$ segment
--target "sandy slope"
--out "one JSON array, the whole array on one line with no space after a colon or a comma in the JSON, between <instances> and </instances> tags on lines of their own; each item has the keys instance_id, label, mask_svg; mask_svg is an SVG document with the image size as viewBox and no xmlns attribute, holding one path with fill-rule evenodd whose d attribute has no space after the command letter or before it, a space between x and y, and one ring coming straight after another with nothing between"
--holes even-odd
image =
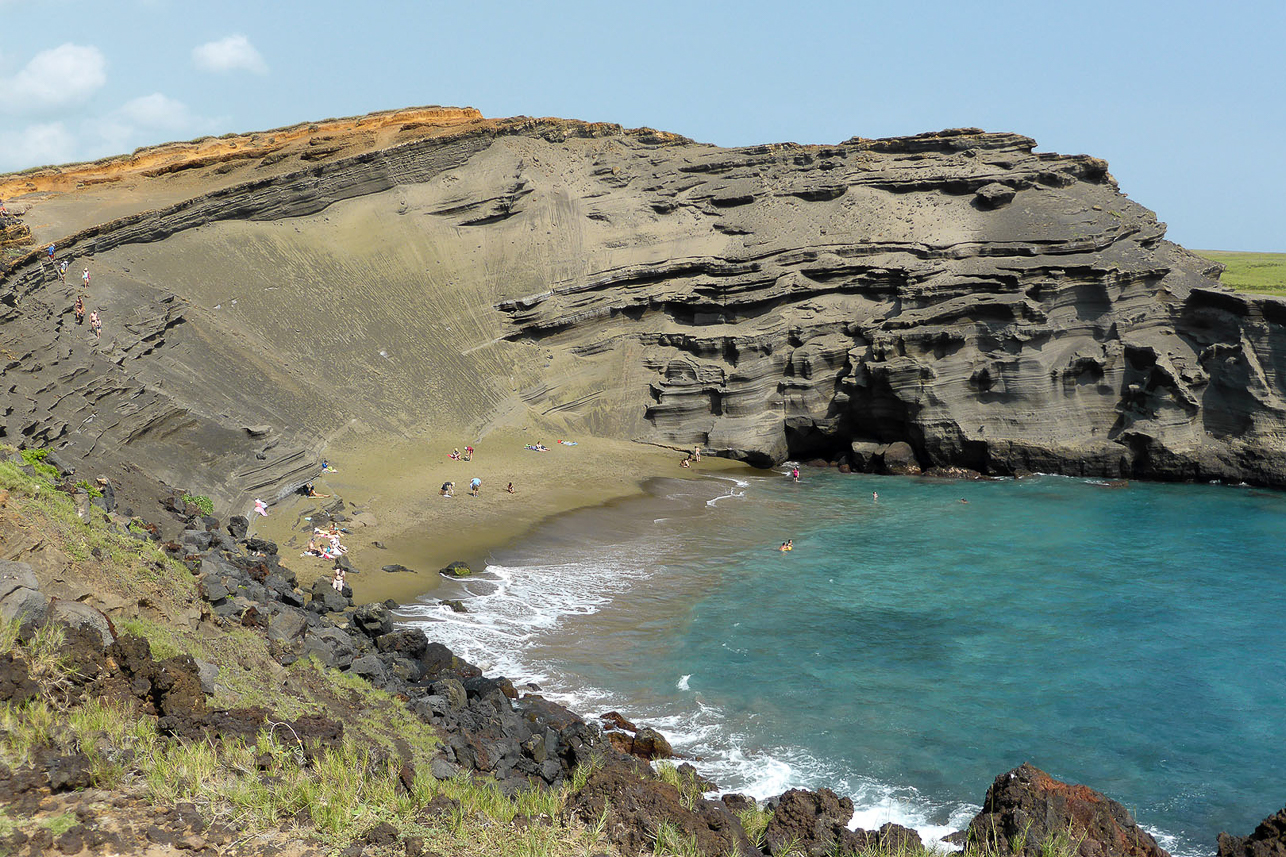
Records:
<instances>
[{"instance_id":1,"label":"sandy slope","mask_svg":"<svg viewBox=\"0 0 1286 857\"><path fill-rule=\"evenodd\" d=\"M654 476L689 476L746 469L740 463L706 457L693 470L680 467L681 454L657 446L580 436L575 446L557 444L557 436L503 429L479 438L437 436L390 444L348 437L329 446L330 461L339 471L316 480L317 491L342 497L349 505L370 513L347 525L351 531L343 540L353 564L361 573L349 579L358 601L409 600L434 588L440 579L436 569L460 559L480 570L491 550L515 540L551 515L636 494L643 481ZM270 508L269 516L253 521L254 533L279 542L284 556L305 582L330 571L330 561L296 556L307 543L308 515L334 500L310 500L294 494ZM476 449L473 462L450 460L450 451L470 444ZM443 499L438 490L444 481L455 481L455 497ZM413 569L414 574L381 572L381 567L396 563ZM468 483L475 476L483 480L478 497L469 496ZM550 452L529 452L524 445L543 440ZM374 548L373 541L383 542L385 549ZM372 515L374 526L362 525ZM505 491L511 481L516 493Z\"/></svg>"}]
</instances>

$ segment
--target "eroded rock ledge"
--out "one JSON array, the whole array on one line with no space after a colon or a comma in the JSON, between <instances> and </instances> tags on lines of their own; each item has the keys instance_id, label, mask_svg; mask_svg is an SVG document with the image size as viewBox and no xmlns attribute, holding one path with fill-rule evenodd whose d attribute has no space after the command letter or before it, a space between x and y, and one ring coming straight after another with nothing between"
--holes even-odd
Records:
<instances>
[{"instance_id":1,"label":"eroded rock ledge","mask_svg":"<svg viewBox=\"0 0 1286 857\"><path fill-rule=\"evenodd\" d=\"M1034 152L1029 137L969 129L826 146L770 145L724 150L653 130L550 119L489 120L445 108L437 118L287 129L266 155L251 147L149 153L127 177L168 204L124 210L131 195L114 190L114 216L57 238L65 253L111 260L137 313L103 348L83 340L69 322L73 291L52 280L34 248L0 278L0 346L6 356L1 437L56 447L73 457L130 447L130 461L173 484L202 481L221 502L290 491L314 468L325 435L358 415L404 433L448 410L463 421L558 419L569 431L679 444L767 465L792 457L840 461L857 470L864 450L905 442L916 468L1229 481L1286 486L1286 460L1276 454L1286 406L1280 379L1286 306L1279 299L1235 294L1217 284L1218 267L1165 240L1165 225L1119 192L1102 159ZM304 312L286 296L260 304L276 325L248 355L240 330L190 310L194 287L136 269L132 248L149 247L150 262L177 266L194 247L236 248L251 240L310 265L316 248L268 229L287 220L319 227L319 214L334 215L331 268L300 274L335 292L322 300L330 327L390 330L403 321L383 309L391 297L432 321L445 299L464 309L430 329L402 329L404 360L336 366L329 352L303 373L339 370L350 382L326 386L259 374L260 367L306 362L308 351L277 341ZM476 413L447 395L420 401L426 380L444 390L477 385ZM208 275L244 283L260 276L249 254ZM365 232L376 216L401 254L387 259ZM451 277L427 285L422 258L455 260ZM344 352L374 355L380 346L362 341ZM373 273L358 283L335 276L350 269ZM269 438L252 435L248 426L270 426ZM42 189L31 205L54 205Z\"/></svg>"}]
</instances>

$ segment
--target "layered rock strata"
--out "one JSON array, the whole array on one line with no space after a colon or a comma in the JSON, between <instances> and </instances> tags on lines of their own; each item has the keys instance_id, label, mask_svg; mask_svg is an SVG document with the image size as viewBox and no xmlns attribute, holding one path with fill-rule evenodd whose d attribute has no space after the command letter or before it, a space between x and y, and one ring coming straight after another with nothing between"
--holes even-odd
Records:
<instances>
[{"instance_id":1,"label":"layered rock strata","mask_svg":"<svg viewBox=\"0 0 1286 857\"><path fill-rule=\"evenodd\" d=\"M903 468L965 468L989 474L1047 471L1070 474L1286 484L1286 465L1277 453L1286 405L1280 379L1286 304L1218 286L1218 267L1164 240L1165 224L1124 196L1098 158L1037 153L1030 138L968 129L831 146L774 145L725 150L650 130L555 120L486 120L458 111L373 132L357 122L297 134L267 155L250 146L149 164L110 184L39 188L15 200L37 228L45 217L78 227L65 235L34 229L33 247L55 239L62 253L93 260L109 290L108 335L92 342L70 320L74 294L32 250L0 278L0 437L61 448L72 457L129 449L131 461L174 484L200 482L221 502L289 491L307 478L328 435L353 422L401 435L447 420L471 430L530 423L705 449L765 466L789 457L819 457L870 470L892 443L911 449Z\"/></svg>"}]
</instances>

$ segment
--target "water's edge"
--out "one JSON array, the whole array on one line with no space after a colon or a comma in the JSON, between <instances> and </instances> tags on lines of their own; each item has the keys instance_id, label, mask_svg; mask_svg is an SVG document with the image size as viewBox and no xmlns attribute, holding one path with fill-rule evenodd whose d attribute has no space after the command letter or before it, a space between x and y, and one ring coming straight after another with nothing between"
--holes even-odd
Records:
<instances>
[{"instance_id":1,"label":"water's edge","mask_svg":"<svg viewBox=\"0 0 1286 857\"><path fill-rule=\"evenodd\" d=\"M865 774L788 742L772 744L741 729L757 720L754 712L728 712L710 697L705 675L693 682L693 672L630 678L627 692L604 678L663 637L677 641L701 638L691 630L692 617L674 606L699 604L707 592L721 585L719 565L683 557L689 539L716 520L709 515L755 491L780 486L781 476L697 480L651 480L645 496L601 509L584 509L555 519L525 542L496 551L484 574L433 596L470 598L468 614L454 614L427 597L400 612L467 659L516 682L540 685L542 694L579 712L616 710L663 731L681 754L698 758L698 767L728 791L739 791L763 799L793 787L829 787L853 798L857 810L851 826L871 829L890 821L915 828L930 842L967 825L991 779L1008 768L995 768L972 787L970 799L943 800L941 794L923 794L907 781ZM1213 853L1213 833L1202 843L1139 820L1166 849L1185 857ZM873 482L888 503L924 480L884 479ZM949 484L945 491L973 495L978 485ZM1090 783L1129 805L1129 795ZM760 532L750 537L774 543L780 534ZM793 511L784 507L767 520L788 519ZM809 496L774 500L806 506ZM974 498L968 513L988 501L985 494ZM606 650L594 643L613 640Z\"/></svg>"}]
</instances>

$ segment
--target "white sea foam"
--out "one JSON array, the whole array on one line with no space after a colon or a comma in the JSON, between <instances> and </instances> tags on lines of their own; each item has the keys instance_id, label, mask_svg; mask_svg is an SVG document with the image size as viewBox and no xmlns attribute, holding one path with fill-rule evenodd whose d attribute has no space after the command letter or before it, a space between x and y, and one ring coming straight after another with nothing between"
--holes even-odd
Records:
<instances>
[{"instance_id":1,"label":"white sea foam","mask_svg":"<svg viewBox=\"0 0 1286 857\"><path fill-rule=\"evenodd\" d=\"M1209 857L1210 852L1184 848L1181 841L1177 836L1163 832L1153 826L1139 825L1154 838L1159 846L1174 857Z\"/></svg>"},{"instance_id":2,"label":"white sea foam","mask_svg":"<svg viewBox=\"0 0 1286 857\"><path fill-rule=\"evenodd\" d=\"M578 561L533 565L493 564L475 579L451 584L470 596L467 613L458 614L435 604L412 605L404 611L436 641L443 642L468 661L490 663L489 672L505 675L520 686L531 681L541 686L543 695L587 716L610 709L625 710L633 721L662 730L680 755L701 759L701 772L726 790L764 799L794 788L828 787L853 799L856 810L850 826L873 830L890 821L917 830L927 844L945 847L940 837L966 826L979 807L970 804L935 802L914 789L871 780L794 746L766 746L754 735L757 713L734 718L702 696L699 676L694 692L691 673L679 676L670 695L647 700L631 699L591 683L555 659L540 656L540 644L561 638L571 619L598 614L636 585L646 588L659 571L656 530L650 529L613 545L594 545L587 559L583 551L559 549L562 556L574 556ZM744 496L751 483L732 478L726 491L703 504ZM1153 829L1152 834L1173 854L1176 839ZM680 498L703 508L690 493Z\"/></svg>"},{"instance_id":3,"label":"white sea foam","mask_svg":"<svg viewBox=\"0 0 1286 857\"><path fill-rule=\"evenodd\" d=\"M533 567L489 566L485 578L469 582L466 588L476 596L469 601L469 613L456 614L443 607L423 605L415 609L433 639L442 641L468 660L492 659L496 671L519 683L539 683L545 696L583 713L615 709L629 710L631 719L661 730L681 755L702 758L702 772L727 790L745 793L762 800L796 787L815 788L824 785L854 797L859 827L877 827L889 820L916 829L929 842L968 823L968 809L951 808L947 824L930 821L944 816L944 808L931 805L912 792L865 781L848 782L841 773L797 747L757 748L753 739L729 723L725 712L691 691L691 673L680 676L675 685L681 696L644 705L602 688L590 686L556 664L539 662L528 655L534 642L558 631L561 622L574 614L592 614L602 609L633 583L649 576L638 545L605 552L596 562Z\"/></svg>"},{"instance_id":4,"label":"white sea foam","mask_svg":"<svg viewBox=\"0 0 1286 857\"><path fill-rule=\"evenodd\" d=\"M750 484L748 481L732 477L720 476L716 476L712 479L731 482L732 486L725 492L705 501L708 507L714 507L722 500L733 498L743 498L746 494L746 490Z\"/></svg>"},{"instance_id":5,"label":"white sea foam","mask_svg":"<svg viewBox=\"0 0 1286 857\"><path fill-rule=\"evenodd\" d=\"M561 623L569 616L595 613L611 602L613 596L625 590L631 579L646 577L641 557L618 556L616 563L607 558L591 563L567 563L536 568L488 565L483 576L460 584L463 594L469 594L468 613L455 613L443 605L411 604L402 610L416 624L421 624L431 639L442 642L464 659L474 662L490 659L494 670L516 681L543 683L554 682L555 672L524 657L524 651L536 641L557 633Z\"/></svg>"}]
</instances>

